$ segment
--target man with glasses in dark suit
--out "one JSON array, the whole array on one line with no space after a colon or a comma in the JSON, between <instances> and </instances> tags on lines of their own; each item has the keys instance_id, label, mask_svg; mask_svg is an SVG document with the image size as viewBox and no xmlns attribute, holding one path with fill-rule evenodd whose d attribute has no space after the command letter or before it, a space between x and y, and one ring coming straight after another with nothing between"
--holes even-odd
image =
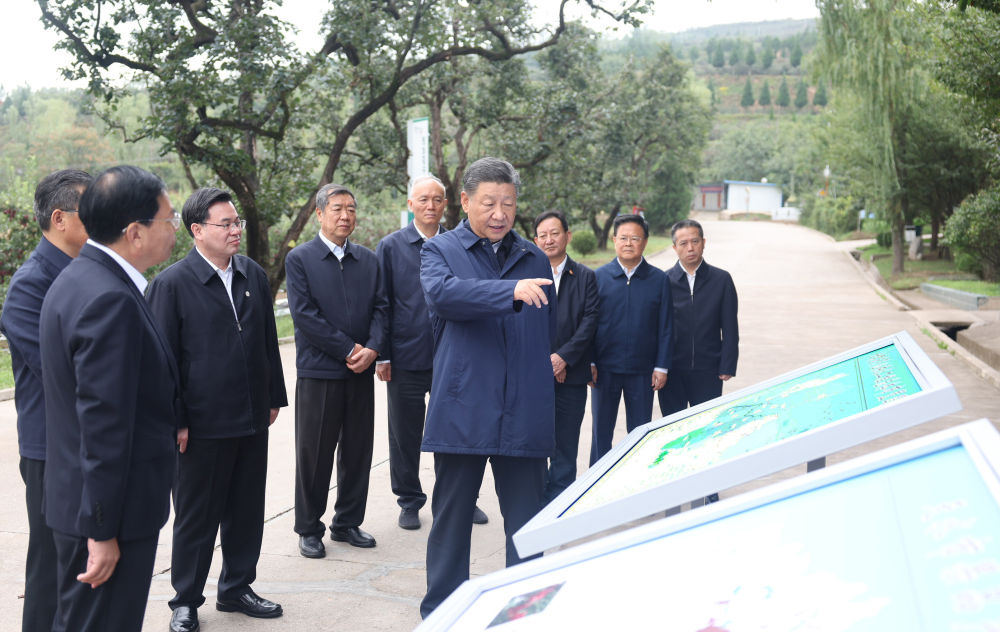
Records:
<instances>
[{"instance_id":1,"label":"man with glasses in dark suit","mask_svg":"<svg viewBox=\"0 0 1000 632\"><path fill-rule=\"evenodd\" d=\"M648 241L649 229L645 219L639 215L618 215L613 224L616 259L596 270L601 306L595 345L595 363L592 368L594 385L592 402L593 436L590 463L594 463L610 450L620 402L624 396L627 431L651 421L654 392L660 390L666 383L672 360L672 306L669 280L664 272L645 261L643 253Z\"/></svg>"},{"instance_id":2,"label":"man with glasses in dark suit","mask_svg":"<svg viewBox=\"0 0 1000 632\"><path fill-rule=\"evenodd\" d=\"M183 223L196 244L187 256L158 275L151 284L146 297L181 368L181 392L171 572L171 581L176 593L169 603L172 610L170 632L193 632L199 629L197 610L205 601L203 593L220 525L223 565L217 588L216 609L265 619L283 615L281 606L257 595L250 586L255 580L263 533L269 428L287 401L269 285L263 268L239 252L245 221L239 218L230 193L213 187L196 190L183 205Z\"/></svg>"}]
</instances>

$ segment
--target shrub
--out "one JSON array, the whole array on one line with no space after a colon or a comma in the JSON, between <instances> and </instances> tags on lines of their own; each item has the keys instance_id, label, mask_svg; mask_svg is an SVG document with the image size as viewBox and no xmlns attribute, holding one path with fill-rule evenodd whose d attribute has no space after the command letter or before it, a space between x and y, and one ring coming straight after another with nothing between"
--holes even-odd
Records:
<instances>
[{"instance_id":1,"label":"shrub","mask_svg":"<svg viewBox=\"0 0 1000 632\"><path fill-rule=\"evenodd\" d=\"M883 248L891 248L892 244L892 231L885 231L879 232L876 236L876 240L877 244Z\"/></svg>"},{"instance_id":2,"label":"shrub","mask_svg":"<svg viewBox=\"0 0 1000 632\"><path fill-rule=\"evenodd\" d=\"M966 199L955 211L947 223L944 234L945 243L954 251L957 261L972 262L978 258L984 280L993 281L1000 279L1000 182Z\"/></svg>"},{"instance_id":3,"label":"shrub","mask_svg":"<svg viewBox=\"0 0 1000 632\"><path fill-rule=\"evenodd\" d=\"M857 209L854 200L851 196L842 196L837 198L829 197L818 198L813 205L811 211L806 218L806 223L819 230L828 234L836 236L854 230L857 224Z\"/></svg>"},{"instance_id":4,"label":"shrub","mask_svg":"<svg viewBox=\"0 0 1000 632\"><path fill-rule=\"evenodd\" d=\"M583 256L589 255L597 250L597 239L593 232L588 229L582 229L578 232L574 232L571 243L574 250Z\"/></svg>"}]
</instances>

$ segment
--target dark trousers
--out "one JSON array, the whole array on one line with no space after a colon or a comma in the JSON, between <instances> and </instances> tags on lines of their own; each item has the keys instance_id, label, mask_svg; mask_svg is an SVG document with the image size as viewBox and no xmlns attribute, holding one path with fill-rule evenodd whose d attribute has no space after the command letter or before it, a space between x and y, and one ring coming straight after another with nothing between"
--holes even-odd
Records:
<instances>
[{"instance_id":1,"label":"dark trousers","mask_svg":"<svg viewBox=\"0 0 1000 632\"><path fill-rule=\"evenodd\" d=\"M555 451L550 459L544 496L545 503L553 499L575 481L577 469L577 459L581 427L586 405L587 389L586 384L567 384L556 382L555 387Z\"/></svg>"},{"instance_id":2,"label":"dark trousers","mask_svg":"<svg viewBox=\"0 0 1000 632\"><path fill-rule=\"evenodd\" d=\"M611 449L612 440L618 414L619 402L624 394L627 430L631 432L635 428L651 421L653 398L651 383L652 370L648 373L634 374L598 373L598 380L592 392L592 408L593 432L590 461L591 466Z\"/></svg>"},{"instance_id":3,"label":"dark trousers","mask_svg":"<svg viewBox=\"0 0 1000 632\"><path fill-rule=\"evenodd\" d=\"M426 408L425 395L430 392L432 381L432 370L412 371L398 369L394 367L391 371L391 380L387 383L388 427L391 488L401 508L418 510L426 504L427 495L423 492L419 477L420 448L422 440Z\"/></svg>"},{"instance_id":4,"label":"dark trousers","mask_svg":"<svg viewBox=\"0 0 1000 632\"><path fill-rule=\"evenodd\" d=\"M185 453L178 453L174 501L175 515L173 529L171 581L177 595L168 603L171 609L181 606L199 607L205 602L204 589L213 556L216 534L221 531L222 568L217 589L218 599L235 599L246 592L255 579L263 532L265 491L268 450L268 430L245 437L213 439L190 438Z\"/></svg>"},{"instance_id":5,"label":"dark trousers","mask_svg":"<svg viewBox=\"0 0 1000 632\"><path fill-rule=\"evenodd\" d=\"M25 485L25 494L29 531L25 570L25 583L22 620L22 632L49 632L52 628L52 623L56 608L56 579L57 557L52 530L46 525L42 509L42 501L44 482L45 461L21 457L19 467L22 479Z\"/></svg>"},{"instance_id":6,"label":"dark trousers","mask_svg":"<svg viewBox=\"0 0 1000 632\"><path fill-rule=\"evenodd\" d=\"M428 538L426 563L428 588L420 607L421 617L426 617L469 577L472 525L472 516L488 459L491 464L506 536L506 565L510 566L532 558L519 558L512 542L512 535L533 517L541 507L545 473L545 458L515 457L434 453L435 483L432 496L433 523Z\"/></svg>"},{"instance_id":7,"label":"dark trousers","mask_svg":"<svg viewBox=\"0 0 1000 632\"><path fill-rule=\"evenodd\" d=\"M720 380L717 372L697 370L671 369L667 383L658 393L659 405L662 416L666 416L687 408L721 396L724 383Z\"/></svg>"},{"instance_id":8,"label":"dark trousers","mask_svg":"<svg viewBox=\"0 0 1000 632\"><path fill-rule=\"evenodd\" d=\"M120 558L109 580L95 589L76 580L77 575L85 571L89 554L87 539L54 531L54 537L58 560L57 564L58 604L52 631L57 632L137 632L141 630L150 587L157 542L157 535L137 540L119 541Z\"/></svg>"},{"instance_id":9,"label":"dark trousers","mask_svg":"<svg viewBox=\"0 0 1000 632\"><path fill-rule=\"evenodd\" d=\"M374 419L374 390L373 375L367 373L339 380L297 378L295 413L296 475L294 531L300 535L322 536L324 529L322 517L326 510L335 452L337 457L337 496L331 528L359 527L365 518L373 445Z\"/></svg>"}]
</instances>

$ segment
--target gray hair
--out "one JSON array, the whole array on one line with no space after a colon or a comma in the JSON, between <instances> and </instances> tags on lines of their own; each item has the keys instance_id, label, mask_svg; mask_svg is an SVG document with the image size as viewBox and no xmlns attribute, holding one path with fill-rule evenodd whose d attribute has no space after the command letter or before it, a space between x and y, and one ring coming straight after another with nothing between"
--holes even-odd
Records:
<instances>
[{"instance_id":1,"label":"gray hair","mask_svg":"<svg viewBox=\"0 0 1000 632\"><path fill-rule=\"evenodd\" d=\"M447 197L447 188L441 180L432 174L425 174L415 178L410 185L408 192L408 198L412 196L414 189L420 184L427 181L434 181L441 189L443 194Z\"/></svg>"},{"instance_id":2,"label":"gray hair","mask_svg":"<svg viewBox=\"0 0 1000 632\"><path fill-rule=\"evenodd\" d=\"M694 219L685 219L677 222L672 226L671 233L672 240L676 245L676 238L675 236L677 231L686 228L695 228L698 230L700 238L704 239L704 233L702 225Z\"/></svg>"},{"instance_id":3,"label":"gray hair","mask_svg":"<svg viewBox=\"0 0 1000 632\"><path fill-rule=\"evenodd\" d=\"M316 208L325 211L327 205L330 198L344 194L349 195L356 203L356 198L349 188L342 185L331 183L320 188L316 195Z\"/></svg>"},{"instance_id":4,"label":"gray hair","mask_svg":"<svg viewBox=\"0 0 1000 632\"><path fill-rule=\"evenodd\" d=\"M467 167L463 176L462 189L467 195L473 195L482 182L508 184L514 184L515 192L519 195L521 182L517 171L510 163L501 159L490 157L485 157L476 161Z\"/></svg>"},{"instance_id":5,"label":"gray hair","mask_svg":"<svg viewBox=\"0 0 1000 632\"><path fill-rule=\"evenodd\" d=\"M77 211L83 189L90 185L93 179L89 173L74 169L66 169L51 173L39 182L34 192L34 211L36 219L42 231L48 231L51 223L51 216L54 210Z\"/></svg>"}]
</instances>

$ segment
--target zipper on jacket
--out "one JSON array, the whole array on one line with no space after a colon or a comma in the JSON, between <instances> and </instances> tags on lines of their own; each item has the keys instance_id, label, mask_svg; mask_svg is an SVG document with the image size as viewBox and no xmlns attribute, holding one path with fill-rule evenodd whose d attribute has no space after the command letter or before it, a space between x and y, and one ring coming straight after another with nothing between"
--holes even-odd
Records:
<instances>
[{"instance_id":1,"label":"zipper on jacket","mask_svg":"<svg viewBox=\"0 0 1000 632\"><path fill-rule=\"evenodd\" d=\"M693 284L690 288L690 298L691 304L690 304L691 336L691 363L690 368L694 371L695 365L695 345L694 322L693 315L694 317L694 289Z\"/></svg>"}]
</instances>

